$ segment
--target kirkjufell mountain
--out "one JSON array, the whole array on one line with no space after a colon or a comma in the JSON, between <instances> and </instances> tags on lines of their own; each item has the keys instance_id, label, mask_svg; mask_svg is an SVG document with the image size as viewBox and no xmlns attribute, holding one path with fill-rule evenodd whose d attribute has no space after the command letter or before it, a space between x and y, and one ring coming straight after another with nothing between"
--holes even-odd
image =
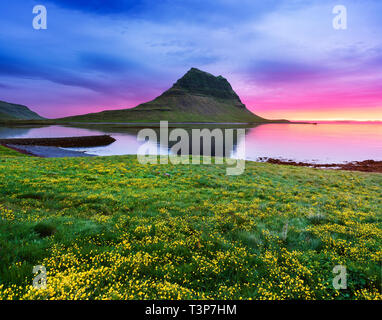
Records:
<instances>
[{"instance_id":1,"label":"kirkjufell mountain","mask_svg":"<svg viewBox=\"0 0 382 320\"><path fill-rule=\"evenodd\" d=\"M192 67L185 75L181 78L169 89L153 100L139 105L131 109L111 110L83 115L62 118L59 120L70 121L119 122L158 122L162 120L172 122L231 122L254 123L269 122L269 120L259 117L248 110L234 91L228 81L223 76L215 76L211 74Z\"/></svg>"}]
</instances>

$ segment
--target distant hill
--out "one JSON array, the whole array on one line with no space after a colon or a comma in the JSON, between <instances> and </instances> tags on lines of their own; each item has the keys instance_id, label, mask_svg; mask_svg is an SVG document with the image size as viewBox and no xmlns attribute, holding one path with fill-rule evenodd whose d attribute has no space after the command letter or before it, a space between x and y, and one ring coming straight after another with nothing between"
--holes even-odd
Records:
<instances>
[{"instance_id":1,"label":"distant hill","mask_svg":"<svg viewBox=\"0 0 382 320\"><path fill-rule=\"evenodd\" d=\"M269 121L254 114L247 109L226 79L221 76L216 77L209 73L193 68L192 68L168 90L150 102L144 103L130 109L114 110L105 111L76 116L67 117L59 119L64 121L95 122L158 122L162 120L166 120L170 122L243 122L252 123L269 122Z\"/></svg>"},{"instance_id":2,"label":"distant hill","mask_svg":"<svg viewBox=\"0 0 382 320\"><path fill-rule=\"evenodd\" d=\"M40 120L45 119L36 113L32 111L27 107L23 105L10 103L2 101L0 101L0 120Z\"/></svg>"}]
</instances>

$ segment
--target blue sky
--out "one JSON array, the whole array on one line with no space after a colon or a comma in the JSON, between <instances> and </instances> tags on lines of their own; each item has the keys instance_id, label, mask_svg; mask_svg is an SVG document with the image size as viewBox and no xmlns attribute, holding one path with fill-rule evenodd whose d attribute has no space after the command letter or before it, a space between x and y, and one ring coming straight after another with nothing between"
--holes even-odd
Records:
<instances>
[{"instance_id":1,"label":"blue sky","mask_svg":"<svg viewBox=\"0 0 382 320\"><path fill-rule=\"evenodd\" d=\"M168 88L192 66L227 78L249 109L263 116L274 118L305 119L382 119L382 5L382 1L374 0L305 0L270 0L266 1L246 0L201 1L197 0L171 1L101 1L52 0L48 1L15 0L2 7L0 16L0 100L28 105L43 116L56 117L111 109L132 107L153 98ZM37 4L46 6L48 14L48 30L33 30L32 25L32 7ZM348 8L348 30L336 30L332 28L333 7L339 3Z\"/></svg>"}]
</instances>

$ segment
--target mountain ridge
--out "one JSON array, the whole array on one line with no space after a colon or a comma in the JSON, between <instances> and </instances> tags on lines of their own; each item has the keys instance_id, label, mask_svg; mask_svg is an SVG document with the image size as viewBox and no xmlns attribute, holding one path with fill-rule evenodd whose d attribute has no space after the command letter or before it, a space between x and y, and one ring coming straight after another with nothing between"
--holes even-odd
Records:
<instances>
[{"instance_id":1,"label":"mountain ridge","mask_svg":"<svg viewBox=\"0 0 382 320\"><path fill-rule=\"evenodd\" d=\"M13 120L41 120L46 119L39 115L35 112L31 110L26 106L24 105L11 103L3 101L0 100L0 120L12 121Z\"/></svg>"}]
</instances>

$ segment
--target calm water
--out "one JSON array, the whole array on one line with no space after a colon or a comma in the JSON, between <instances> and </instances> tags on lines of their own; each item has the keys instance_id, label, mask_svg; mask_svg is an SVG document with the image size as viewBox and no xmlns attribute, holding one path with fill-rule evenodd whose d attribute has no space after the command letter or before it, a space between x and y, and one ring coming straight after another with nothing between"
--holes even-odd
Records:
<instances>
[{"instance_id":1,"label":"calm water","mask_svg":"<svg viewBox=\"0 0 382 320\"><path fill-rule=\"evenodd\" d=\"M360 161L369 159L382 160L382 124L330 123L332 124L265 124L247 128L245 138L234 142L234 150L242 147L245 142L246 160L256 160L260 157L265 157L322 163L337 163L349 161ZM136 136L139 128L127 128L122 125L106 125L100 126L90 125L80 127L58 126L32 127L0 127L0 138L24 138L81 136L86 135L109 134L115 138L116 142L104 147L81 148L70 148L74 150L80 150L88 153L105 156L110 155L136 154L138 149L142 142L138 142ZM167 153L168 149L158 145L158 153ZM231 152L229 156L235 156L235 152Z\"/></svg>"}]
</instances>

